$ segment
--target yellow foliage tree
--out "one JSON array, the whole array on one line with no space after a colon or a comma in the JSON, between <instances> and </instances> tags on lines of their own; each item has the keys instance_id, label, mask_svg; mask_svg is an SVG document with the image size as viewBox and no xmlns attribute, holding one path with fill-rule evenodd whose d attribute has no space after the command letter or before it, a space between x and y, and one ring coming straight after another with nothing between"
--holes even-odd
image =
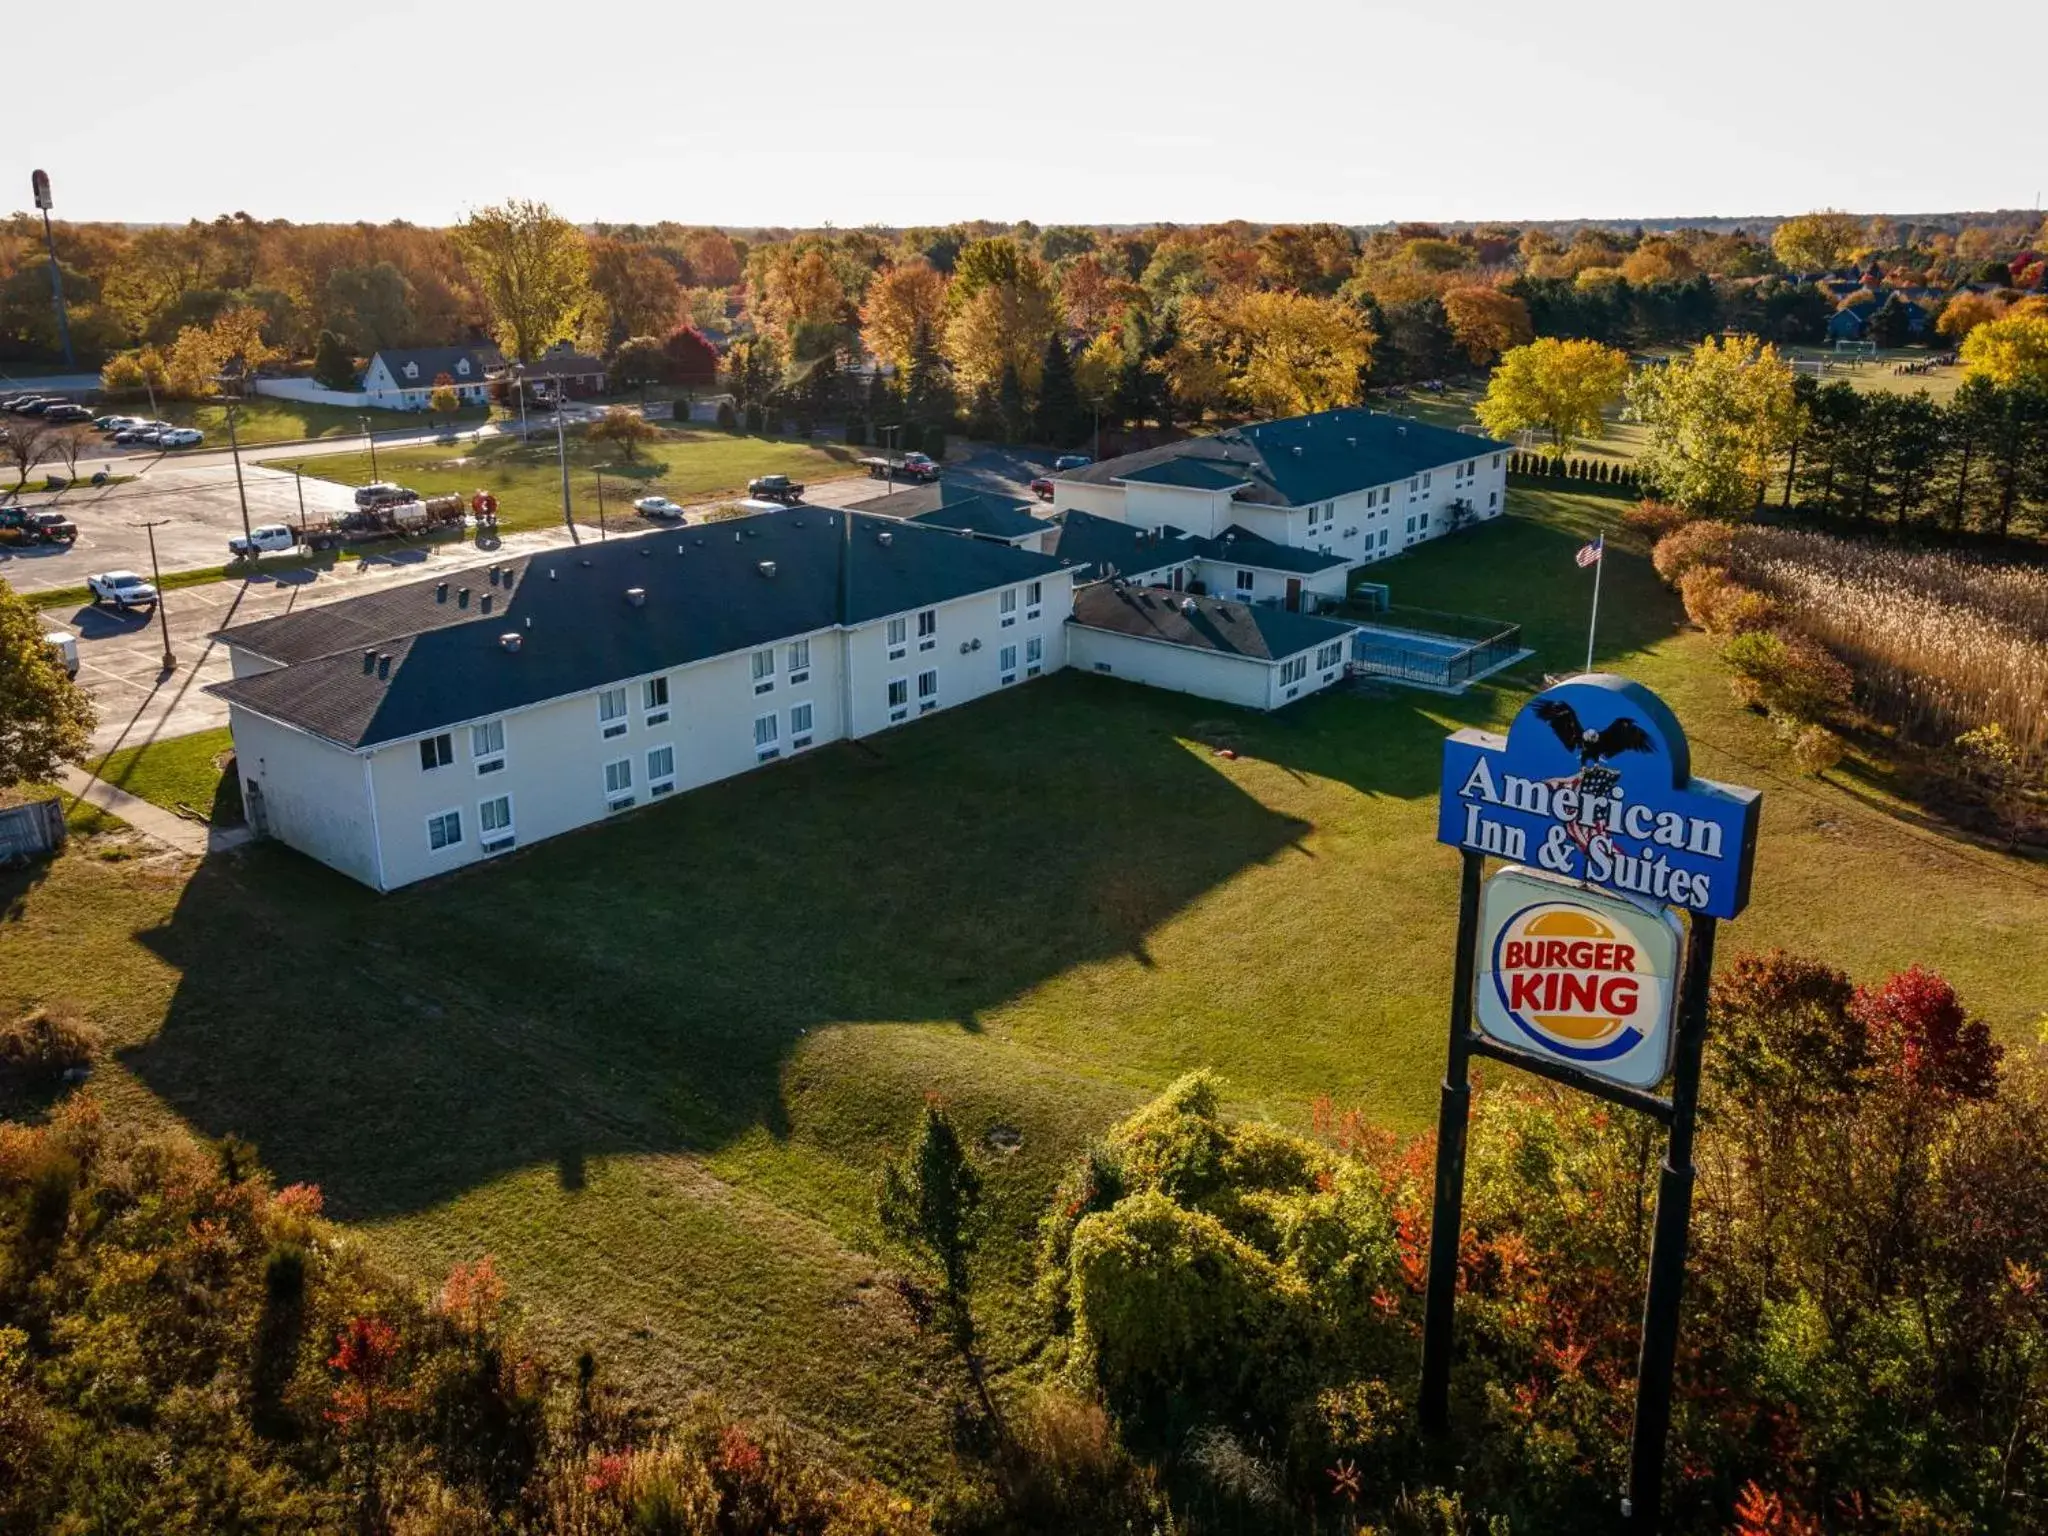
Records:
<instances>
[{"instance_id":1,"label":"yellow foliage tree","mask_svg":"<svg viewBox=\"0 0 2048 1536\"><path fill-rule=\"evenodd\" d=\"M1965 337L1960 350L1966 377L1983 377L2003 387L2031 383L2048 389L2048 315L2013 313L1978 326Z\"/></svg>"},{"instance_id":2,"label":"yellow foliage tree","mask_svg":"<svg viewBox=\"0 0 2048 1536\"><path fill-rule=\"evenodd\" d=\"M1568 340L1546 337L1508 351L1492 374L1487 391L1475 410L1480 421L1496 438L1509 439L1525 429L1548 432L1554 452L1566 455L1580 440L1599 437L1604 427L1604 411L1619 398L1629 376L1626 353L1590 340Z\"/></svg>"},{"instance_id":3,"label":"yellow foliage tree","mask_svg":"<svg viewBox=\"0 0 2048 1536\"><path fill-rule=\"evenodd\" d=\"M786 245L769 252L748 301L758 323L778 340L785 355L795 362L818 357L842 341L853 316L845 287L826 253L814 247L800 251Z\"/></svg>"},{"instance_id":4,"label":"yellow foliage tree","mask_svg":"<svg viewBox=\"0 0 2048 1536\"><path fill-rule=\"evenodd\" d=\"M1356 403L1361 393L1360 374L1369 364L1375 336L1355 307L1337 301L1280 291L1245 291L1210 302L1190 301L1183 314L1185 345L1207 353L1229 369L1231 390L1245 407L1262 415L1287 417Z\"/></svg>"},{"instance_id":5,"label":"yellow foliage tree","mask_svg":"<svg viewBox=\"0 0 2048 1536\"><path fill-rule=\"evenodd\" d=\"M1113 333L1105 332L1096 336L1075 359L1074 368L1077 389L1083 401L1093 408L1107 409L1115 395L1124 361L1124 354L1119 340Z\"/></svg>"},{"instance_id":6,"label":"yellow foliage tree","mask_svg":"<svg viewBox=\"0 0 2048 1536\"><path fill-rule=\"evenodd\" d=\"M862 341L871 354L901 370L906 370L920 325L936 336L943 328L946 302L947 278L920 258L888 268L873 278L861 313Z\"/></svg>"},{"instance_id":7,"label":"yellow foliage tree","mask_svg":"<svg viewBox=\"0 0 2048 1536\"><path fill-rule=\"evenodd\" d=\"M494 334L507 357L529 362L554 342L574 337L590 301L586 245L582 232L543 203L517 199L476 210L450 233L490 313Z\"/></svg>"},{"instance_id":8,"label":"yellow foliage tree","mask_svg":"<svg viewBox=\"0 0 2048 1536\"><path fill-rule=\"evenodd\" d=\"M1937 333L1958 344L1979 326L2001 317L2006 311L2006 305L1993 295L1964 292L1953 297L1943 309L1936 323Z\"/></svg>"},{"instance_id":9,"label":"yellow foliage tree","mask_svg":"<svg viewBox=\"0 0 2048 1536\"><path fill-rule=\"evenodd\" d=\"M180 330L165 359L165 392L174 397L192 399L204 398L215 393L222 357L211 331L205 327L185 326Z\"/></svg>"},{"instance_id":10,"label":"yellow foliage tree","mask_svg":"<svg viewBox=\"0 0 2048 1536\"><path fill-rule=\"evenodd\" d=\"M1653 283L1683 281L1695 275L1698 269L1690 254L1682 247L1667 239L1651 238L1644 241L1621 263L1620 272L1631 284L1644 285Z\"/></svg>"},{"instance_id":11,"label":"yellow foliage tree","mask_svg":"<svg viewBox=\"0 0 2048 1536\"><path fill-rule=\"evenodd\" d=\"M958 379L967 389L996 388L1007 365L1012 367L1027 390L1034 389L1042 371L1044 351L1059 322L1057 302L1045 264L1007 236L972 242L960 253L948 297L951 314L944 331L943 349Z\"/></svg>"},{"instance_id":12,"label":"yellow foliage tree","mask_svg":"<svg viewBox=\"0 0 2048 1536\"><path fill-rule=\"evenodd\" d=\"M1710 337L1663 365L1636 373L1626 386L1630 415L1648 427L1648 441L1639 461L1648 482L1668 499L1694 512L1731 510L1760 499L1780 457L1793 441L1798 413L1792 370L1772 346L1745 335L1723 339Z\"/></svg>"},{"instance_id":13,"label":"yellow foliage tree","mask_svg":"<svg viewBox=\"0 0 2048 1536\"><path fill-rule=\"evenodd\" d=\"M1488 286L1468 286L1449 289L1441 299L1452 334L1474 364L1483 364L1532 339L1533 330L1526 304L1521 299Z\"/></svg>"},{"instance_id":14,"label":"yellow foliage tree","mask_svg":"<svg viewBox=\"0 0 2048 1536\"><path fill-rule=\"evenodd\" d=\"M1771 236L1772 250L1781 264L1794 273L1830 270L1841 266L1865 246L1866 230L1863 222L1850 215L1834 210L1822 210L1783 221Z\"/></svg>"}]
</instances>

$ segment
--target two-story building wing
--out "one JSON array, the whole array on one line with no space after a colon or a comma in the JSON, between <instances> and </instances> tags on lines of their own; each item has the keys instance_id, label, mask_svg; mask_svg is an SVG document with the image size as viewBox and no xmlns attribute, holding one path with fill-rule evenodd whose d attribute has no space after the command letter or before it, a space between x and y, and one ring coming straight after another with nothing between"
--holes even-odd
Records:
<instances>
[{"instance_id":1,"label":"two-story building wing","mask_svg":"<svg viewBox=\"0 0 2048 1536\"><path fill-rule=\"evenodd\" d=\"M1236 530L1287 548L1334 556L1352 570L1468 523L1498 517L1504 509L1508 445L1389 414L1350 407L1261 423L1145 450L1054 476L1054 512L1077 511L1151 530L1170 530L1209 541Z\"/></svg>"},{"instance_id":2,"label":"two-story building wing","mask_svg":"<svg viewBox=\"0 0 2048 1536\"><path fill-rule=\"evenodd\" d=\"M1064 667L1074 578L1056 559L999 542L802 505L758 516L538 554L220 631L236 675L209 690L226 700L251 825L374 888L386 891L843 737L872 734Z\"/></svg>"}]
</instances>

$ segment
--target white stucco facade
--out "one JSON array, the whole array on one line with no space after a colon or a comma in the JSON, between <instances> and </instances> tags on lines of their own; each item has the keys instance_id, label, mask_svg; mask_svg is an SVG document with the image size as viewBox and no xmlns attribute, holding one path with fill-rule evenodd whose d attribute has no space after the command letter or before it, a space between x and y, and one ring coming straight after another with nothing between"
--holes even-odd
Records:
<instances>
[{"instance_id":1,"label":"white stucco facade","mask_svg":"<svg viewBox=\"0 0 2048 1536\"><path fill-rule=\"evenodd\" d=\"M1332 639L1291 656L1268 660L1193 647L1074 623L1069 625L1068 658L1074 668L1258 710L1274 710L1326 687L1344 677L1349 639Z\"/></svg>"}]
</instances>

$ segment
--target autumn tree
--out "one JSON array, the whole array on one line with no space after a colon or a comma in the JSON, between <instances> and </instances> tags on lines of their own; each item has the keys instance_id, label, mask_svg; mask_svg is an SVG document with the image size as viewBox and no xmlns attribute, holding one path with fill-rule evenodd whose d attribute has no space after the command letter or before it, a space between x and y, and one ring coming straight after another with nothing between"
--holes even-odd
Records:
<instances>
[{"instance_id":1,"label":"autumn tree","mask_svg":"<svg viewBox=\"0 0 2048 1536\"><path fill-rule=\"evenodd\" d=\"M1709 338L1663 365L1636 372L1627 385L1628 415L1646 425L1649 440L1639 462L1647 482L1667 499L1698 512L1734 509L1760 500L1778 459L1793 441L1797 418L1793 373L1774 348L1751 337Z\"/></svg>"},{"instance_id":2,"label":"autumn tree","mask_svg":"<svg viewBox=\"0 0 2048 1536\"><path fill-rule=\"evenodd\" d=\"M1936 332L1953 343L1958 345L1977 327L1999 318L2006 313L2006 304L1995 296L1965 291L1957 294L1946 304L1936 322Z\"/></svg>"},{"instance_id":3,"label":"autumn tree","mask_svg":"<svg viewBox=\"0 0 2048 1536\"><path fill-rule=\"evenodd\" d=\"M645 420L641 413L626 406L615 405L607 409L603 416L586 430L591 441L612 443L617 446L627 461L632 462L636 459L639 446L658 437L660 431Z\"/></svg>"},{"instance_id":4,"label":"autumn tree","mask_svg":"<svg viewBox=\"0 0 2048 1536\"><path fill-rule=\"evenodd\" d=\"M699 329L685 325L674 330L661 345L665 360L665 376L670 382L695 387L708 386L715 383L719 364L719 355L716 347Z\"/></svg>"},{"instance_id":5,"label":"autumn tree","mask_svg":"<svg viewBox=\"0 0 2048 1536\"><path fill-rule=\"evenodd\" d=\"M1188 346L1226 360L1233 394L1248 409L1265 416L1290 416L1356 403L1375 339L1356 307L1332 300L1281 291L1250 291L1214 301L1194 300L1183 306L1183 339Z\"/></svg>"},{"instance_id":6,"label":"autumn tree","mask_svg":"<svg viewBox=\"0 0 2048 1536\"><path fill-rule=\"evenodd\" d=\"M1327 223L1306 226L1280 225L1268 231L1254 247L1258 274L1270 285L1309 294L1332 295L1351 273L1358 257L1358 247L1348 228Z\"/></svg>"},{"instance_id":7,"label":"autumn tree","mask_svg":"<svg viewBox=\"0 0 2048 1536\"><path fill-rule=\"evenodd\" d=\"M785 245L769 252L764 260L757 249L754 258L759 264L759 280L750 280L748 306L762 328L774 336L792 365L836 353L850 338L853 311L840 275L826 253L814 246L800 251Z\"/></svg>"},{"instance_id":8,"label":"autumn tree","mask_svg":"<svg viewBox=\"0 0 2048 1536\"><path fill-rule=\"evenodd\" d=\"M1978 326L1966 336L1960 351L1966 378L1983 378L1999 386L2029 385L2048 388L2048 315L2016 312Z\"/></svg>"},{"instance_id":9,"label":"autumn tree","mask_svg":"<svg viewBox=\"0 0 2048 1536\"><path fill-rule=\"evenodd\" d=\"M741 280L743 269L741 256L731 238L720 230L706 230L691 236L683 248L696 284L714 288L730 288Z\"/></svg>"},{"instance_id":10,"label":"autumn tree","mask_svg":"<svg viewBox=\"0 0 2048 1536\"><path fill-rule=\"evenodd\" d=\"M384 348L401 345L413 334L416 322L414 285L396 264L387 260L361 266L337 267L326 279L321 307L328 325L364 356L369 356Z\"/></svg>"},{"instance_id":11,"label":"autumn tree","mask_svg":"<svg viewBox=\"0 0 2048 1536\"><path fill-rule=\"evenodd\" d=\"M943 349L963 390L997 389L1006 366L1014 369L1024 390L1036 389L1046 345L1057 327L1057 304L1045 264L1006 235L973 242L961 251L948 295L949 314L943 334Z\"/></svg>"},{"instance_id":12,"label":"autumn tree","mask_svg":"<svg viewBox=\"0 0 2048 1536\"><path fill-rule=\"evenodd\" d=\"M1651 238L1643 241L1620 264L1620 273L1633 285L1644 286L1655 283L1682 282L1696 275L1698 268L1690 253L1675 241L1663 238Z\"/></svg>"},{"instance_id":13,"label":"autumn tree","mask_svg":"<svg viewBox=\"0 0 2048 1536\"><path fill-rule=\"evenodd\" d=\"M653 336L641 335L629 338L619 346L611 361L610 374L620 385L641 390L644 398L646 389L664 378L668 368L668 359L661 341Z\"/></svg>"},{"instance_id":14,"label":"autumn tree","mask_svg":"<svg viewBox=\"0 0 2048 1536\"><path fill-rule=\"evenodd\" d=\"M76 683L43 638L46 629L33 605L0 579L0 788L52 780L62 764L83 762L90 748L97 715L90 697Z\"/></svg>"},{"instance_id":15,"label":"autumn tree","mask_svg":"<svg viewBox=\"0 0 2048 1536\"><path fill-rule=\"evenodd\" d=\"M1447 321L1455 340L1475 365L1484 365L1510 350L1529 342L1534 333L1525 301L1494 287L1474 285L1448 289L1441 298Z\"/></svg>"},{"instance_id":16,"label":"autumn tree","mask_svg":"<svg viewBox=\"0 0 2048 1536\"><path fill-rule=\"evenodd\" d=\"M573 224L559 217L544 203L515 199L477 210L454 229L453 238L485 302L499 346L510 359L528 363L555 342L573 337L590 299L585 239Z\"/></svg>"},{"instance_id":17,"label":"autumn tree","mask_svg":"<svg viewBox=\"0 0 2048 1536\"><path fill-rule=\"evenodd\" d=\"M1112 271L1102 255L1092 251L1075 259L1065 271L1061 285L1061 305L1067 324L1090 338L1100 335L1130 304L1143 300L1144 292L1138 285Z\"/></svg>"},{"instance_id":18,"label":"autumn tree","mask_svg":"<svg viewBox=\"0 0 2048 1536\"><path fill-rule=\"evenodd\" d=\"M460 398L452 378L444 372L436 377L428 399L428 409L430 421L435 415L452 418L460 409Z\"/></svg>"},{"instance_id":19,"label":"autumn tree","mask_svg":"<svg viewBox=\"0 0 2048 1536\"><path fill-rule=\"evenodd\" d=\"M1626 353L1592 341L1546 337L1508 351L1493 373L1486 392L1474 411L1479 420L1494 437L1506 440L1527 429L1547 432L1554 454L1568 455L1580 440L1601 435L1605 410L1620 398L1630 370Z\"/></svg>"},{"instance_id":20,"label":"autumn tree","mask_svg":"<svg viewBox=\"0 0 2048 1536\"><path fill-rule=\"evenodd\" d=\"M864 346L875 357L901 371L907 368L916 334L921 326L938 333L945 321L947 278L920 258L887 268L872 280L861 314L861 333Z\"/></svg>"},{"instance_id":21,"label":"autumn tree","mask_svg":"<svg viewBox=\"0 0 2048 1536\"><path fill-rule=\"evenodd\" d=\"M601 317L599 323L608 345L617 346L630 337L662 335L673 325L682 305L682 290L673 265L648 246L612 238L600 238L589 242L589 285Z\"/></svg>"},{"instance_id":22,"label":"autumn tree","mask_svg":"<svg viewBox=\"0 0 2048 1536\"><path fill-rule=\"evenodd\" d=\"M1771 236L1772 251L1789 272L1800 273L1833 270L1847 262L1865 244L1865 229L1862 223L1851 215L1832 210L1825 210L1789 219L1780 224Z\"/></svg>"}]
</instances>

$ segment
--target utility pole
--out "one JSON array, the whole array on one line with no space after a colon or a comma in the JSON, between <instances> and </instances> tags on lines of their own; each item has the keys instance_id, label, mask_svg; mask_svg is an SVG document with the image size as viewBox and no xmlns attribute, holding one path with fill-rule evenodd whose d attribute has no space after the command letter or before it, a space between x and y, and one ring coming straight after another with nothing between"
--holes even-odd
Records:
<instances>
[{"instance_id":1,"label":"utility pole","mask_svg":"<svg viewBox=\"0 0 2048 1536\"><path fill-rule=\"evenodd\" d=\"M558 445L558 458L560 469L563 519L574 543L580 545L580 539L572 517L570 479L566 456L566 443L562 408L561 385L557 382L554 406Z\"/></svg>"},{"instance_id":2,"label":"utility pole","mask_svg":"<svg viewBox=\"0 0 2048 1536\"><path fill-rule=\"evenodd\" d=\"M39 169L32 172L32 187L37 208L42 212L53 302L58 323L66 368L76 370L76 361L68 325L68 317L63 295L61 274L55 249L50 213L52 205L49 178L46 172Z\"/></svg>"},{"instance_id":3,"label":"utility pole","mask_svg":"<svg viewBox=\"0 0 2048 1536\"><path fill-rule=\"evenodd\" d=\"M601 541L608 541L608 529L606 518L602 476L602 471L598 470L594 472L597 491L597 501L600 520L600 531Z\"/></svg>"},{"instance_id":4,"label":"utility pole","mask_svg":"<svg viewBox=\"0 0 2048 1536\"><path fill-rule=\"evenodd\" d=\"M163 589L154 542L154 527L167 525L169 519L144 522L140 525L147 533L152 569L152 582L157 594L155 606L160 623L163 644L162 669L167 673L175 669L176 664L169 631Z\"/></svg>"},{"instance_id":5,"label":"utility pole","mask_svg":"<svg viewBox=\"0 0 2048 1536\"><path fill-rule=\"evenodd\" d=\"M513 371L518 398L521 425L520 434L522 445L528 441L526 401L524 392L525 372L523 364L515 364Z\"/></svg>"},{"instance_id":6,"label":"utility pole","mask_svg":"<svg viewBox=\"0 0 2048 1536\"><path fill-rule=\"evenodd\" d=\"M377 462L375 443L375 433L368 417L359 415L359 420L364 428L372 464L372 470L373 482L380 479Z\"/></svg>"},{"instance_id":7,"label":"utility pole","mask_svg":"<svg viewBox=\"0 0 2048 1536\"><path fill-rule=\"evenodd\" d=\"M254 556L253 539L235 427L235 417L237 402L230 401L225 410L237 485L238 496L245 537L249 541L252 560Z\"/></svg>"},{"instance_id":8,"label":"utility pole","mask_svg":"<svg viewBox=\"0 0 2048 1536\"><path fill-rule=\"evenodd\" d=\"M295 486L301 522L300 531L303 539L306 529L307 521L303 495L303 485L302 464L294 466Z\"/></svg>"}]
</instances>

